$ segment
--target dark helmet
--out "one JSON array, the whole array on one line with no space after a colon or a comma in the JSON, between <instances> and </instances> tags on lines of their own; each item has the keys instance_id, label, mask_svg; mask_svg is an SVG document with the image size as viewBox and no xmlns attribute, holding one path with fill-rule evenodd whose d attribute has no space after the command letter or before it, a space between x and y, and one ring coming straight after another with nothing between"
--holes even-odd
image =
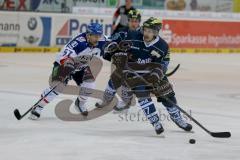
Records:
<instances>
[{"instance_id":1,"label":"dark helmet","mask_svg":"<svg viewBox=\"0 0 240 160\"><path fill-rule=\"evenodd\" d=\"M87 33L95 35L102 35L103 33L103 28L101 24L97 23L90 23L87 27Z\"/></svg>"},{"instance_id":2,"label":"dark helmet","mask_svg":"<svg viewBox=\"0 0 240 160\"><path fill-rule=\"evenodd\" d=\"M146 20L143 24L143 29L144 27L149 28L155 30L158 32L159 32L162 27L162 21L160 19L152 17L150 17L150 18Z\"/></svg>"},{"instance_id":3,"label":"dark helmet","mask_svg":"<svg viewBox=\"0 0 240 160\"><path fill-rule=\"evenodd\" d=\"M139 11L137 10L131 10L129 11L127 17L128 15L128 19L130 19L134 18L139 20L140 22L141 20L141 15Z\"/></svg>"}]
</instances>

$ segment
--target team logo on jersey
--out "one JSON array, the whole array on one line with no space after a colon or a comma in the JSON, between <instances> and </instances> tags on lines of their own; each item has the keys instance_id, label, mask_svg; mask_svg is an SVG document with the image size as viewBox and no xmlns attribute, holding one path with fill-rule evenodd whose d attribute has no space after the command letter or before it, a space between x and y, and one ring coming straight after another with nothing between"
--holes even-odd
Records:
<instances>
[{"instance_id":1,"label":"team logo on jersey","mask_svg":"<svg viewBox=\"0 0 240 160\"><path fill-rule=\"evenodd\" d=\"M151 55L157 57L158 58L162 56L157 52L158 51L153 50L151 51Z\"/></svg>"}]
</instances>

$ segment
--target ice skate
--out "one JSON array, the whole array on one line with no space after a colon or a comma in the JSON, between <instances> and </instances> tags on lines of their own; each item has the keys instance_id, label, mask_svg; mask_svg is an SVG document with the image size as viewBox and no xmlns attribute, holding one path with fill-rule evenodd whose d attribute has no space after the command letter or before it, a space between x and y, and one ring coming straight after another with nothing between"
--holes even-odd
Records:
<instances>
[{"instance_id":1,"label":"ice skate","mask_svg":"<svg viewBox=\"0 0 240 160\"><path fill-rule=\"evenodd\" d=\"M40 118L42 110L43 110L43 107L38 105L37 107L36 105L36 107L32 109L30 116L28 118L32 120L36 120Z\"/></svg>"},{"instance_id":2,"label":"ice skate","mask_svg":"<svg viewBox=\"0 0 240 160\"><path fill-rule=\"evenodd\" d=\"M85 105L81 103L79 99L77 98L75 101L75 107L77 111L81 111L79 112L84 116L88 116L88 111L85 106Z\"/></svg>"}]
</instances>

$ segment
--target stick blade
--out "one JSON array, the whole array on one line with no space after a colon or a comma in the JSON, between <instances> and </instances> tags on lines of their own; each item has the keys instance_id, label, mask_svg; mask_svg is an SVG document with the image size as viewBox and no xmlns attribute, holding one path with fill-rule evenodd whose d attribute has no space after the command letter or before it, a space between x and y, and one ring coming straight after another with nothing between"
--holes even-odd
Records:
<instances>
[{"instance_id":1,"label":"stick blade","mask_svg":"<svg viewBox=\"0 0 240 160\"><path fill-rule=\"evenodd\" d=\"M21 115L18 109L15 109L14 112L15 117L19 120L21 120Z\"/></svg>"},{"instance_id":2,"label":"stick blade","mask_svg":"<svg viewBox=\"0 0 240 160\"><path fill-rule=\"evenodd\" d=\"M213 137L220 138L227 138L231 137L231 133L229 132L211 132L211 134Z\"/></svg>"},{"instance_id":3,"label":"stick blade","mask_svg":"<svg viewBox=\"0 0 240 160\"><path fill-rule=\"evenodd\" d=\"M168 77L172 75L177 71L180 66L180 64L178 64L170 73L166 73L167 78Z\"/></svg>"}]
</instances>

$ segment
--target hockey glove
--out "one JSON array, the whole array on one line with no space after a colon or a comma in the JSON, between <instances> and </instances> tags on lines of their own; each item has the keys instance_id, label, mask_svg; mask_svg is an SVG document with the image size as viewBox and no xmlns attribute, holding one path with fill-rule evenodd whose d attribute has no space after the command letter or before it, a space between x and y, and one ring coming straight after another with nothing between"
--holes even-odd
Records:
<instances>
[{"instance_id":1,"label":"hockey glove","mask_svg":"<svg viewBox=\"0 0 240 160\"><path fill-rule=\"evenodd\" d=\"M116 70L118 73L122 73L122 71L126 65L127 61L128 63L128 58L127 53L121 52L117 52L119 53L115 53L112 57L112 63L116 66Z\"/></svg>"},{"instance_id":2,"label":"hockey glove","mask_svg":"<svg viewBox=\"0 0 240 160\"><path fill-rule=\"evenodd\" d=\"M67 75L68 77L72 71L73 73L74 69L75 71L74 62L72 58L68 58L66 59L65 59L62 65L55 67L54 67L52 76L52 80L55 81L62 81L62 83L65 79Z\"/></svg>"},{"instance_id":3,"label":"hockey glove","mask_svg":"<svg viewBox=\"0 0 240 160\"><path fill-rule=\"evenodd\" d=\"M165 80L162 80L158 81L158 82L154 84L153 95L154 93L156 97L160 97L174 95L174 92L172 86L168 81Z\"/></svg>"}]
</instances>

